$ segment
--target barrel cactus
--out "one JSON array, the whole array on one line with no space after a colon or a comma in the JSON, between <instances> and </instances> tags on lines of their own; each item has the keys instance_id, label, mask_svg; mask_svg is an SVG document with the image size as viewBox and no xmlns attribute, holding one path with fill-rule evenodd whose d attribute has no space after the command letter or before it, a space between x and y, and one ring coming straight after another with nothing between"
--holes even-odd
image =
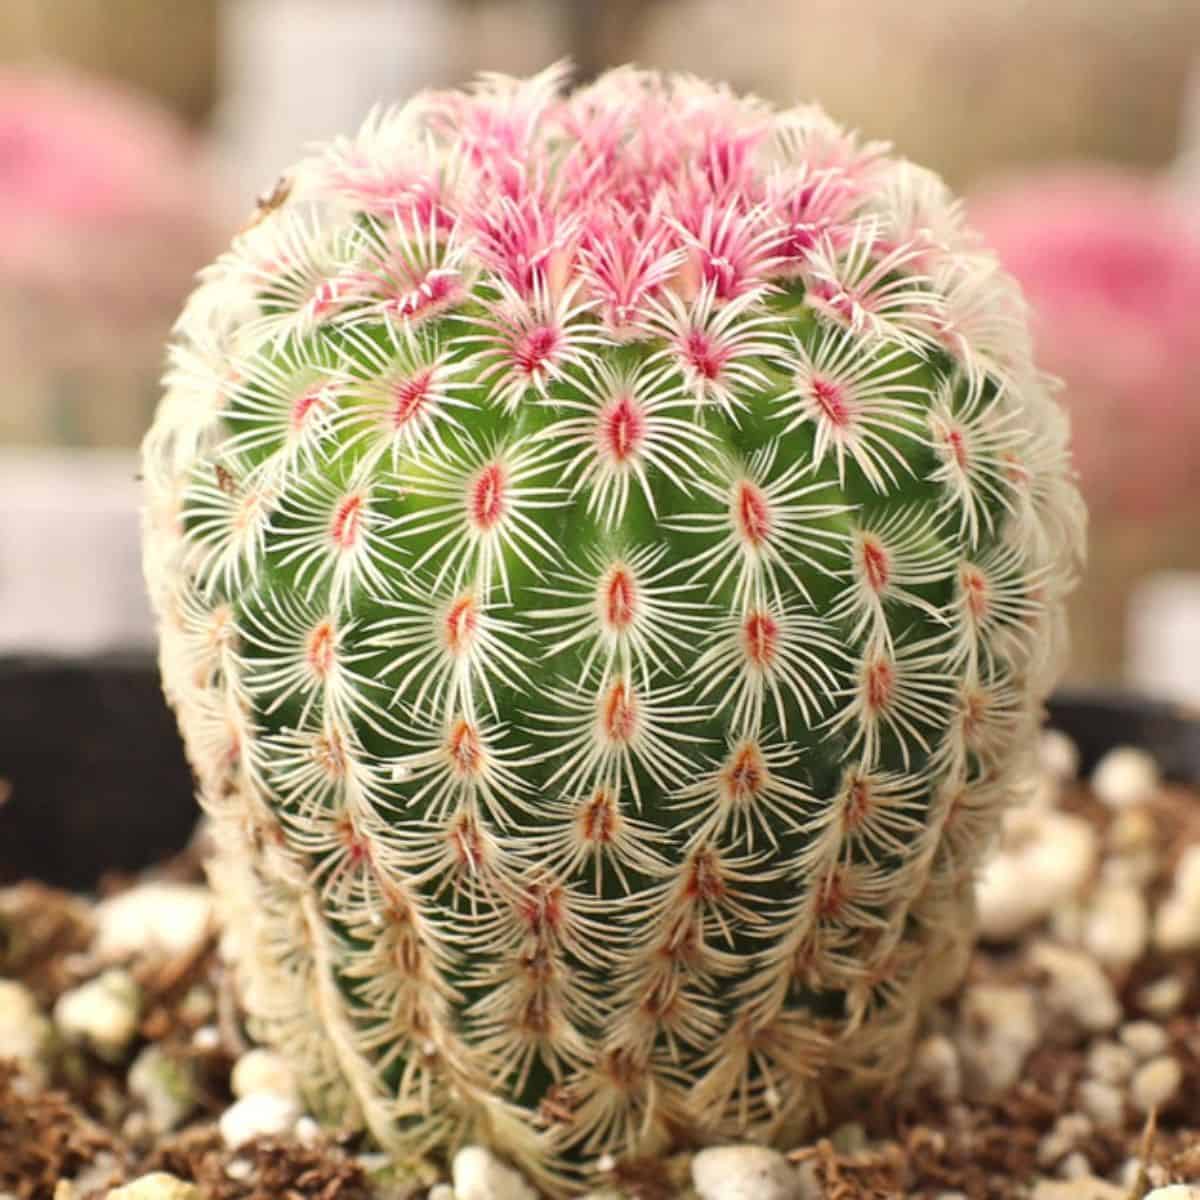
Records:
<instances>
[{"instance_id":1,"label":"barrel cactus","mask_svg":"<svg viewBox=\"0 0 1200 1200\"><path fill-rule=\"evenodd\" d=\"M200 282L177 327L160 411L144 443L146 572L160 627L161 669L214 830L213 873L247 1005L260 1035L290 1055L323 1114L357 1122L397 1156L480 1139L522 1165L548 1192L568 1192L593 1157L654 1153L681 1139L789 1139L848 1097L896 1080L926 1000L957 981L972 934L972 876L1004 806L1026 782L1030 739L1063 651L1061 607L1078 559L1082 520L1061 413L1032 362L1019 292L964 227L959 209L936 177L848 134L813 107L781 111L695 80L621 69L567 95L558 68L526 81L487 76L470 91L422 95L298 163Z\"/></svg>"}]
</instances>

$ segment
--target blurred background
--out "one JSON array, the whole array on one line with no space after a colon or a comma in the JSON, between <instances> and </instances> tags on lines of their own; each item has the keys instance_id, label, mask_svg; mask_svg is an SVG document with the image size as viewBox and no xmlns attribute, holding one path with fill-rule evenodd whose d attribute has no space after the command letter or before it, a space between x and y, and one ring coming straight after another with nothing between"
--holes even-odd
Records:
<instances>
[{"instance_id":1,"label":"blurred background","mask_svg":"<svg viewBox=\"0 0 1200 1200\"><path fill-rule=\"evenodd\" d=\"M783 105L816 99L842 121L941 171L967 197L971 217L1027 287L1042 364L1064 380L1092 522L1090 570L1075 605L1073 683L1121 683L1200 704L1200 0L631 0L47 0L0 0L0 655L45 650L79 655L151 645L138 562L136 446L154 410L163 341L195 271L221 248L278 174L310 141L353 129L374 102L402 98L421 86L462 84L480 68L525 74L569 54L583 78L625 61L723 79Z\"/></svg>"}]
</instances>

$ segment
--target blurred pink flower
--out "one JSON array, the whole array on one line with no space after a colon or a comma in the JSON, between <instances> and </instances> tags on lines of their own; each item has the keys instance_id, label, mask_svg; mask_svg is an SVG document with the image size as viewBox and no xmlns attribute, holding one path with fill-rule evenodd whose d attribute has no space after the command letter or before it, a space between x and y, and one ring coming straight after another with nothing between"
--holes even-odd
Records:
<instances>
[{"instance_id":1,"label":"blurred pink flower","mask_svg":"<svg viewBox=\"0 0 1200 1200\"><path fill-rule=\"evenodd\" d=\"M62 71L0 70L0 288L20 320L32 326L63 318L79 322L82 339L103 344L114 330L127 337L142 332L159 336L196 268L211 254L215 233L209 172L196 138L166 110L122 87Z\"/></svg>"},{"instance_id":2,"label":"blurred pink flower","mask_svg":"<svg viewBox=\"0 0 1200 1200\"><path fill-rule=\"evenodd\" d=\"M1156 517L1194 509L1200 494L1200 237L1163 182L1113 168L1080 166L1061 168L1013 180L977 194L969 206L971 222L1022 285L1033 311L1033 326L1039 364L1065 382L1064 400L1072 415L1073 441L1088 503L1095 516Z\"/></svg>"}]
</instances>

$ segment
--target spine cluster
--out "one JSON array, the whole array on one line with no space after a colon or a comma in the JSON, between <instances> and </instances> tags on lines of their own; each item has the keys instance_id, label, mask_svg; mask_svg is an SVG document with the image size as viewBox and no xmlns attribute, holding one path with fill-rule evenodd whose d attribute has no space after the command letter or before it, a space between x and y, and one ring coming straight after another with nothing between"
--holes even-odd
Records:
<instances>
[{"instance_id":1,"label":"spine cluster","mask_svg":"<svg viewBox=\"0 0 1200 1200\"><path fill-rule=\"evenodd\" d=\"M298 165L202 281L179 322L160 413L146 440L146 573L160 622L162 670L220 846L211 869L235 933L246 1001L265 1037L287 1050L330 1116L355 1116L397 1154L482 1137L559 1191L586 1157L654 1151L681 1136L781 1138L814 1121L838 1093L895 1077L926 998L955 979L972 931L971 876L1004 804L1024 785L1027 746L1062 651L1061 602L1071 583L1083 526L1059 411L1032 363L1020 300L934 176L851 138L814 109L778 112L707 85L622 70L563 98L559 73L420 97Z\"/></svg>"}]
</instances>

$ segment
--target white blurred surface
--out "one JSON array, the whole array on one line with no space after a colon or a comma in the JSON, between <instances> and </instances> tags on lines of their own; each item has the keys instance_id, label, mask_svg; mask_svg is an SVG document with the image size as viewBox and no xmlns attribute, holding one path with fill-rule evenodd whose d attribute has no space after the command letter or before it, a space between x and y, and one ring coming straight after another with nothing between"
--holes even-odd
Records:
<instances>
[{"instance_id":1,"label":"white blurred surface","mask_svg":"<svg viewBox=\"0 0 1200 1200\"><path fill-rule=\"evenodd\" d=\"M0 450L0 653L49 653L84 655L151 645L153 637L152 620L141 577L138 466L135 452L99 450L80 451L4 448Z\"/></svg>"},{"instance_id":2,"label":"white blurred surface","mask_svg":"<svg viewBox=\"0 0 1200 1200\"><path fill-rule=\"evenodd\" d=\"M269 190L280 173L293 163L313 142L354 131L375 103L394 103L443 78L453 46L453 11L440 0L340 0L333 6L326 0L225 0L222 10L222 99L217 124L231 190L236 197L234 218L244 217L253 207L255 197Z\"/></svg>"},{"instance_id":3,"label":"white blurred surface","mask_svg":"<svg viewBox=\"0 0 1200 1200\"><path fill-rule=\"evenodd\" d=\"M1138 585L1133 595L1128 615L1128 681L1149 695L1200 707L1200 572L1170 571L1152 575Z\"/></svg>"}]
</instances>

